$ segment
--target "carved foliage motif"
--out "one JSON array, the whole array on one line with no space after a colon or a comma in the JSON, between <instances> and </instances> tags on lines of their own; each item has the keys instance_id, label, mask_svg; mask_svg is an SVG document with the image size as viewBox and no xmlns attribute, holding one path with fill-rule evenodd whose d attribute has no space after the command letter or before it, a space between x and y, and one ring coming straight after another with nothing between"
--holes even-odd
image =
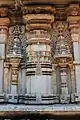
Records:
<instances>
[{"instance_id":1,"label":"carved foliage motif","mask_svg":"<svg viewBox=\"0 0 80 120\"><path fill-rule=\"evenodd\" d=\"M51 45L53 45L52 49L53 53L53 57L54 59L57 58L59 59L61 56L62 58L66 57L64 58L68 57L69 58L72 52L72 47L70 35L68 28L68 24L66 22L62 21L56 21L53 26L53 37L52 35L53 41L52 39L53 44Z\"/></svg>"},{"instance_id":2,"label":"carved foliage motif","mask_svg":"<svg viewBox=\"0 0 80 120\"><path fill-rule=\"evenodd\" d=\"M21 63L25 64L26 62L26 58L27 60L26 55L26 44L27 46L25 34L24 30L25 32L25 28L26 27L17 25L15 26L10 27L9 32L10 33L9 40L8 53L9 56L13 56L16 57L14 56L19 57L21 58Z\"/></svg>"}]
</instances>

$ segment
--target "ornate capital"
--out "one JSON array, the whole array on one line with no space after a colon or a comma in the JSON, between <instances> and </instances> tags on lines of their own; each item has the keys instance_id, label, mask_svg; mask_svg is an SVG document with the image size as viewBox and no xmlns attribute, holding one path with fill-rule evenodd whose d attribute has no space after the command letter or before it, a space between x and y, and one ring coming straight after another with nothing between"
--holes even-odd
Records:
<instances>
[{"instance_id":1,"label":"ornate capital","mask_svg":"<svg viewBox=\"0 0 80 120\"><path fill-rule=\"evenodd\" d=\"M43 5L41 6L32 6L24 7L25 10L23 18L24 18L24 22L28 24L27 25L26 29L29 31L35 29L50 29L51 27L51 25L54 21L54 15L53 15L55 12L55 8L51 7L52 6Z\"/></svg>"},{"instance_id":2,"label":"ornate capital","mask_svg":"<svg viewBox=\"0 0 80 120\"><path fill-rule=\"evenodd\" d=\"M79 4L71 4L67 10L67 21L69 24L70 29L77 28L79 28L80 27L79 23L80 25L80 9Z\"/></svg>"},{"instance_id":3,"label":"ornate capital","mask_svg":"<svg viewBox=\"0 0 80 120\"><path fill-rule=\"evenodd\" d=\"M24 17L25 22L28 23L26 22L30 23L34 23L39 22L39 23L43 22L50 23L48 22L53 22L54 20L54 15L44 14L26 14Z\"/></svg>"},{"instance_id":4,"label":"ornate capital","mask_svg":"<svg viewBox=\"0 0 80 120\"><path fill-rule=\"evenodd\" d=\"M39 24L27 24L26 27L27 31L33 30L36 29L42 29L47 30L51 29L51 25L49 24L43 24L37 23Z\"/></svg>"},{"instance_id":5,"label":"ornate capital","mask_svg":"<svg viewBox=\"0 0 80 120\"><path fill-rule=\"evenodd\" d=\"M70 31L71 33L72 41L75 42L73 41L77 42L79 38L79 34L80 22L80 11L79 4L74 4L70 5L67 11L68 13L67 12L68 18L67 16L67 21L69 24Z\"/></svg>"},{"instance_id":6,"label":"ornate capital","mask_svg":"<svg viewBox=\"0 0 80 120\"><path fill-rule=\"evenodd\" d=\"M66 11L68 16L79 16L80 14L80 9L79 4L70 4Z\"/></svg>"},{"instance_id":7,"label":"ornate capital","mask_svg":"<svg viewBox=\"0 0 80 120\"><path fill-rule=\"evenodd\" d=\"M54 20L54 16L53 15L45 14L27 14L29 15L25 15L24 18L25 23L27 23L26 29L29 31L29 30L34 29L47 29L51 28L51 24Z\"/></svg>"},{"instance_id":8,"label":"ornate capital","mask_svg":"<svg viewBox=\"0 0 80 120\"><path fill-rule=\"evenodd\" d=\"M80 25L80 9L79 4L71 4L67 10L67 16L68 14L67 21L69 23L69 27L71 31L72 34L76 34L80 31L78 30L80 26L79 23ZM75 38L75 35L74 36ZM73 36L72 37L73 39Z\"/></svg>"}]
</instances>

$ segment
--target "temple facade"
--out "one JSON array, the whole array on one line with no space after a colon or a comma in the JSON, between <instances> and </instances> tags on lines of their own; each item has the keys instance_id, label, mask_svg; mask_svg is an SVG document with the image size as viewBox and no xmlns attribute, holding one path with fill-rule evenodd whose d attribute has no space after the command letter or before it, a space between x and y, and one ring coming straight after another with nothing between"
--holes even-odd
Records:
<instances>
[{"instance_id":1,"label":"temple facade","mask_svg":"<svg viewBox=\"0 0 80 120\"><path fill-rule=\"evenodd\" d=\"M71 0L49 0L51 1L45 0L41 1L31 0L3 0L5 1L0 0L0 120L12 120L16 119L20 120L43 119L47 120L50 119L54 120L61 119L72 120L70 119L78 120L80 116L80 8L79 1Z\"/></svg>"}]
</instances>

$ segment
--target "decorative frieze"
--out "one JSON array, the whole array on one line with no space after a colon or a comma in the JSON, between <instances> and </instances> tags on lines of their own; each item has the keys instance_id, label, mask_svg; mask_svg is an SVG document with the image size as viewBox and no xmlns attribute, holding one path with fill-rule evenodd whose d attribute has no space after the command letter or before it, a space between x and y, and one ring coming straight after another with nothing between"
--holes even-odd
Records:
<instances>
[{"instance_id":1,"label":"decorative frieze","mask_svg":"<svg viewBox=\"0 0 80 120\"><path fill-rule=\"evenodd\" d=\"M56 9L53 7L49 5L38 5L40 6L36 5L38 6L34 5L35 6L31 5L32 6L26 6L28 7L24 6L24 10L23 13L26 14L43 14L43 12L46 16L48 14L52 14L56 13Z\"/></svg>"}]
</instances>

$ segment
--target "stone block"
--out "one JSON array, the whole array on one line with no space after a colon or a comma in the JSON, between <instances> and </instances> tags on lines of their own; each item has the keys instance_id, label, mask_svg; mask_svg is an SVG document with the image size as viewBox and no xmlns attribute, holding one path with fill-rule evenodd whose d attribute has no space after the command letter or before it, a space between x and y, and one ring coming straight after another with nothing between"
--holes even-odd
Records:
<instances>
[{"instance_id":1,"label":"stone block","mask_svg":"<svg viewBox=\"0 0 80 120\"><path fill-rule=\"evenodd\" d=\"M70 95L68 94L66 95L60 95L60 103L63 104L69 104L70 102Z\"/></svg>"},{"instance_id":2,"label":"stone block","mask_svg":"<svg viewBox=\"0 0 80 120\"><path fill-rule=\"evenodd\" d=\"M7 97L7 102L15 104L19 103L18 102L18 94L12 95L13 94L8 94Z\"/></svg>"}]
</instances>

